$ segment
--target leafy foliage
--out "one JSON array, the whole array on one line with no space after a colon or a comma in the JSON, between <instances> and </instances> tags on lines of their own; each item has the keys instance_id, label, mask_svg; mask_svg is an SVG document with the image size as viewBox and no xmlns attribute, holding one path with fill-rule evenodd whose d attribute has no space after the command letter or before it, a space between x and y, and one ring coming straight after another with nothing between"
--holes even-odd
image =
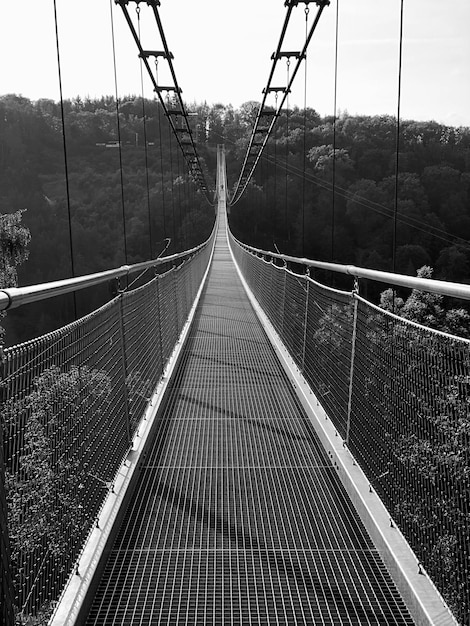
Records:
<instances>
[{"instance_id":1,"label":"leafy foliage","mask_svg":"<svg viewBox=\"0 0 470 626\"><path fill-rule=\"evenodd\" d=\"M319 116L314 109L283 111L248 191L231 211L231 225L238 238L257 246L313 258L388 270L392 269L392 241L395 182L396 120L391 116L353 116L343 113L336 121L336 151L333 150L333 118ZM122 190L118 150L109 147L118 140L115 98L106 96L97 99L77 98L65 102L65 120L69 167L73 251L77 275L107 269L124 264L124 221L126 226L127 262L142 261L161 252L165 237L171 238L170 253L199 243L209 234L214 214L189 179L157 101L128 96L119 101L123 172ZM470 129L404 119L401 124L396 271L413 275L421 265L435 266L438 278L467 282L470 260L470 156ZM28 209L23 218L33 237L29 247L31 261L22 268L19 277L21 284L31 284L70 276L69 230L63 163L60 106L47 98L34 102L17 95L0 96L0 133L3 139L0 154L0 212ZM192 130L210 177L215 165L217 143L226 142L228 175L231 186L237 178L259 102L246 102L238 110L229 105L190 104ZM8 339L14 344L70 321L70 305L54 306L46 302L37 310L13 311L8 321ZM108 294L95 293L80 304L83 314L102 303ZM367 297L379 299L379 290L371 286ZM144 113L148 146L144 145ZM337 193L331 192L334 175ZM302 182L305 162L306 185Z\"/></svg>"},{"instance_id":2,"label":"leafy foliage","mask_svg":"<svg viewBox=\"0 0 470 626\"><path fill-rule=\"evenodd\" d=\"M41 554L42 558L60 561L67 561L70 548L77 542L83 530L81 495L87 484L89 471L76 450L73 454L73 442L70 434L75 412L79 405L82 422L87 420L87 413L93 412L96 421L96 413L105 411L111 388L110 377L101 370L72 366L67 372L56 366L51 366L34 380L34 390L23 398L7 401L2 408L1 419L5 434L15 433L21 452L16 467L6 467L6 488L9 517L8 521L14 571L17 584L21 586L23 577L28 574L23 564L34 562L34 555Z\"/></svg>"},{"instance_id":3,"label":"leafy foliage","mask_svg":"<svg viewBox=\"0 0 470 626\"><path fill-rule=\"evenodd\" d=\"M167 121L157 102L129 96L119 102L122 158L122 188L117 128L116 103L110 96L94 100L79 98L65 102L65 127L67 147L71 225L69 222L65 180L60 107L52 101L43 99L36 102L14 95L0 96L0 213L27 209L22 218L31 234L30 261L19 271L19 283L25 285L71 277L70 227L75 271L77 275L96 272L157 257L165 246L165 238L171 239L169 254L197 245L207 238L213 225L214 211L190 178L174 139L170 135ZM67 299L12 311L7 322L7 338L10 345L37 336L73 320L73 310ZM105 288L78 296L79 314L85 314L104 303L110 296ZM209 112L202 109L194 121L203 142L207 139L204 117ZM209 142L207 150L203 147L202 157L212 158ZM144 136L144 110L146 124Z\"/></svg>"},{"instance_id":4,"label":"leafy foliage","mask_svg":"<svg viewBox=\"0 0 470 626\"><path fill-rule=\"evenodd\" d=\"M249 193L231 211L231 224L239 238L258 247L272 249L274 242L283 253L323 260L350 263L382 270L392 270L393 246L393 219L396 190L398 208L396 271L412 275L424 264L436 267L438 278L468 282L468 274L465 270L470 261L470 146L470 129L449 127L432 122L401 121L398 186L395 190L396 136L396 120L390 116L351 116L344 112L336 121L336 149L333 151L333 119L320 117L308 109L305 128L302 111L295 109L283 113L267 148L268 163L259 165L255 174L255 184L262 189L261 197ZM378 300L379 292L376 288L367 295ZM234 148L231 158L238 156ZM304 145L307 158L304 166Z\"/></svg>"},{"instance_id":5,"label":"leafy foliage","mask_svg":"<svg viewBox=\"0 0 470 626\"><path fill-rule=\"evenodd\" d=\"M408 380L422 381L418 384L413 384L404 395L395 392L393 402L396 406L393 415L403 415L406 422L393 435L385 433L393 453L388 465L395 468L395 476L407 477L396 481L397 492L393 499L393 513L431 577L435 582L457 618L467 624L470 614L469 598L470 588L466 572L470 562L468 531L470 527L470 423L469 390L470 380L466 374L470 361L468 345L456 338L441 336L434 337L418 327L394 324L392 333L386 328L387 323L373 315L371 321L374 327L384 329L374 334L375 349L394 355L404 365L394 368L394 389L408 389ZM464 309L446 309L442 296L415 289L405 301L394 297L392 289L382 293L381 302L384 309L395 312L407 320L463 337L470 338L470 317ZM379 415L391 414L392 408L384 394L375 409ZM432 278L432 268L425 266L418 270L418 277Z\"/></svg>"},{"instance_id":6,"label":"leafy foliage","mask_svg":"<svg viewBox=\"0 0 470 626\"><path fill-rule=\"evenodd\" d=\"M42 373L34 382L35 389L21 401L8 401L1 412L5 428L19 431L24 427L24 446L19 463L19 472L14 474L7 472L7 489L10 508L10 534L13 558L17 558L20 552L32 552L45 541L49 551L57 556L64 548L67 541L63 526L67 525L72 533L78 529L80 524L79 492L82 488L87 469L82 466L79 459L66 456L62 448L66 445L67 418L74 405L93 402L96 398L109 396L110 390L110 379L105 373L85 367L73 367L67 372L62 372L59 367L53 366Z\"/></svg>"},{"instance_id":7,"label":"leafy foliage","mask_svg":"<svg viewBox=\"0 0 470 626\"><path fill-rule=\"evenodd\" d=\"M404 318L431 328L466 338L470 338L470 315L464 308L446 308L443 295L414 289L409 297L405 300L395 298L393 290L389 289L381 294L381 306L386 310L396 313ZM433 270L430 266L423 266L416 271L419 278L432 278Z\"/></svg>"},{"instance_id":8,"label":"leafy foliage","mask_svg":"<svg viewBox=\"0 0 470 626\"><path fill-rule=\"evenodd\" d=\"M17 267L26 261L29 255L28 245L30 241L30 231L21 224L23 211L19 210L12 214L6 214L0 215L0 288L14 287L18 285ZM0 325L0 347L4 342L5 329ZM0 318L4 318L6 314L3 310L0 314Z\"/></svg>"},{"instance_id":9,"label":"leafy foliage","mask_svg":"<svg viewBox=\"0 0 470 626\"><path fill-rule=\"evenodd\" d=\"M425 325L469 338L469 317L466 311L447 307L444 299L436 294L415 290L404 300L388 289L380 295L381 308L402 316L403 322L371 308L360 301L357 325L358 341L354 369L350 448L428 573L460 622L467 625L470 617L470 586L467 572L470 565L468 534L470 526L470 378L467 374L470 366L470 349L466 340L427 331ZM351 304L331 303L320 318L314 340L320 346L327 346L346 368L351 362L351 345L344 338L344 328L351 336L353 323ZM334 402L326 397L323 402L340 433L345 437L345 427L340 416L334 415ZM425 266L417 272L421 278L432 278L432 268ZM338 397L337 385L331 390ZM407 319L423 326L408 324Z\"/></svg>"}]
</instances>

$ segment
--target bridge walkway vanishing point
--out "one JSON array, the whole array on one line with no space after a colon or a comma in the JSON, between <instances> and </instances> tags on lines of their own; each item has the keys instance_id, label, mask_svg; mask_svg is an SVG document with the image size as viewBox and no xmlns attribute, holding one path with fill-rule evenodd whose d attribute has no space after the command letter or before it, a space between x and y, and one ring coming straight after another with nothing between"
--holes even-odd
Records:
<instances>
[{"instance_id":1,"label":"bridge walkway vanishing point","mask_svg":"<svg viewBox=\"0 0 470 626\"><path fill-rule=\"evenodd\" d=\"M413 624L411 617L338 478L335 467L323 449L247 297L230 254L222 214L212 264L184 351L156 419L156 426L143 461L141 471L89 606L86 624L212 624L216 625L275 624Z\"/></svg>"}]
</instances>

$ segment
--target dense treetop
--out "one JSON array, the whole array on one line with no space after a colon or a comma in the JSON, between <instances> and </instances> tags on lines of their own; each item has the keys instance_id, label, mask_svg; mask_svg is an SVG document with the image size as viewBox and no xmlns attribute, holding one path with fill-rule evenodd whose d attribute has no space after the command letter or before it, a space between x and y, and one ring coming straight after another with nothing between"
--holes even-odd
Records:
<instances>
[{"instance_id":1,"label":"dense treetop","mask_svg":"<svg viewBox=\"0 0 470 626\"><path fill-rule=\"evenodd\" d=\"M398 222L395 256L397 272L413 274L424 265L434 267L434 277L467 283L470 264L470 128L452 128L433 122L401 121L399 143L398 186L396 176L397 121L391 116L352 116L344 112L336 120L318 115L314 109L283 111L245 196L231 209L231 225L236 235L248 243L267 249L279 248L282 252L391 271L393 252L393 212L397 198ZM171 238L171 251L181 250L203 240L210 232L214 211L191 181L158 102L129 95L119 102L119 131L114 97L78 98L64 102L71 225L68 208L60 105L47 98L34 102L17 95L0 96L0 215L22 210L23 226L31 231L30 258L19 270L19 282L24 285L71 276L70 233L76 274L89 273L158 256L164 246L164 238ZM226 143L229 185L235 185L259 103L247 102L238 109L226 105L189 104L192 125L208 180L214 178L217 143ZM18 312L27 336L48 328L61 316L46 303L32 317ZM10 342L25 338L12 329ZM115 149L119 138L123 150Z\"/></svg>"}]
</instances>

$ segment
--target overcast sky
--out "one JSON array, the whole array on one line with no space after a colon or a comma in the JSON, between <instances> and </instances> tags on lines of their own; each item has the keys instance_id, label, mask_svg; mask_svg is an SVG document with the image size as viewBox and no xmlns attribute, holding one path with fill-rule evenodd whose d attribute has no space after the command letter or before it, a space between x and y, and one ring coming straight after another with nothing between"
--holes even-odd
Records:
<instances>
[{"instance_id":1,"label":"overcast sky","mask_svg":"<svg viewBox=\"0 0 470 626\"><path fill-rule=\"evenodd\" d=\"M270 57L276 48L285 14L284 0L161 0L160 13L169 46L174 55L174 66L186 102L230 103L236 107L248 100L261 100L271 65ZM405 0L402 98L401 117L423 120L434 119L442 123L470 126L470 0ZM400 0L339 0L338 109L353 114L397 114L397 98ZM141 92L139 63L134 42L120 8L111 0L57 0L63 89L65 97L115 94L110 12L113 8L119 95ZM59 100L53 5L53 1L24 0L17 2L2 2L0 94L17 93L35 100L42 97ZM307 104L323 115L334 112L334 57L336 0L324 11L309 48L307 67ZM300 3L294 11L283 50L301 50L305 37L305 5ZM161 49L161 43L148 8L142 1L141 19L143 44L146 49ZM298 77L289 102L304 106L304 71ZM280 86L286 83L287 69L283 60L276 78ZM159 61L160 85L165 81L164 61ZM144 81L144 95L153 97L149 80ZM315 3L310 3L309 24L317 10ZM129 11L135 17L135 3L129 2Z\"/></svg>"}]
</instances>

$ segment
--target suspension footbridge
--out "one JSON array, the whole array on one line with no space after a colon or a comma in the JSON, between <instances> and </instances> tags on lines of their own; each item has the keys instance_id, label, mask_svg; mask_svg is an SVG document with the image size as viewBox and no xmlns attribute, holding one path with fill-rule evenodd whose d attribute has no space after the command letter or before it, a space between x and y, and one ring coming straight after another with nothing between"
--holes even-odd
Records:
<instances>
[{"instance_id":1,"label":"suspension footbridge","mask_svg":"<svg viewBox=\"0 0 470 626\"><path fill-rule=\"evenodd\" d=\"M66 625L153 624L268 625L448 625L469 622L469 362L470 341L398 317L363 298L358 283L368 280L470 300L469 286L295 257L251 247L233 236L227 214L248 188L328 0L286 0L286 17L237 182L229 194L223 145L218 147L215 192L197 149L161 21L158 0L147 0L142 11L153 15L162 44L158 50L141 42L141 3L131 17L127 0L114 0L121 9L192 182L215 209L214 229L207 241L182 252L89 275L27 287L0 289L0 311L113 281L115 296L100 308L51 333L6 349L2 357L2 388L0 480L2 623ZM284 37L297 5L315 4L316 15L298 51L284 48ZM316 280L316 270L351 277L350 290L334 289ZM167 64L170 83L161 83L148 59ZM276 84L279 60L294 66L285 85Z\"/></svg>"},{"instance_id":2,"label":"suspension footbridge","mask_svg":"<svg viewBox=\"0 0 470 626\"><path fill-rule=\"evenodd\" d=\"M412 624L412 620L387 571L342 486L332 460L323 448L251 305L231 258L226 229L225 210L221 201L213 258L195 317L166 398L156 419L157 423L137 481L103 569L85 623L291 624L295 623Z\"/></svg>"},{"instance_id":3,"label":"suspension footbridge","mask_svg":"<svg viewBox=\"0 0 470 626\"><path fill-rule=\"evenodd\" d=\"M54 488L65 493L59 505L65 518L53 520L57 502L32 502L44 518L44 535L22 559L20 587L23 602L33 611L55 596L52 624L202 623L207 624L452 624L455 620L382 502L397 512L407 494L402 485L416 473L391 452L402 443L404 427L411 436L423 428L422 418L409 412L407 395L392 383L391 367L396 379L414 370L410 356L419 344L426 347L427 375L413 383L416 408L423 410L439 384L446 390L466 358L467 343L413 325L374 309L355 294L322 287L306 274L295 274L237 243L227 228L225 164L220 149L218 173L218 217L214 234L206 244L174 260L174 267L67 328L6 352L5 379L11 392L3 413L11 437L5 442L9 472L33 460L34 451L22 450L40 425L55 444L41 468L53 472ZM450 486L428 481L426 498L443 498ZM25 289L4 291L3 298L25 300ZM417 546L432 538L427 527L416 539ZM49 498L50 490L38 483L39 500ZM396 362L388 363L390 349Z\"/></svg>"}]
</instances>

